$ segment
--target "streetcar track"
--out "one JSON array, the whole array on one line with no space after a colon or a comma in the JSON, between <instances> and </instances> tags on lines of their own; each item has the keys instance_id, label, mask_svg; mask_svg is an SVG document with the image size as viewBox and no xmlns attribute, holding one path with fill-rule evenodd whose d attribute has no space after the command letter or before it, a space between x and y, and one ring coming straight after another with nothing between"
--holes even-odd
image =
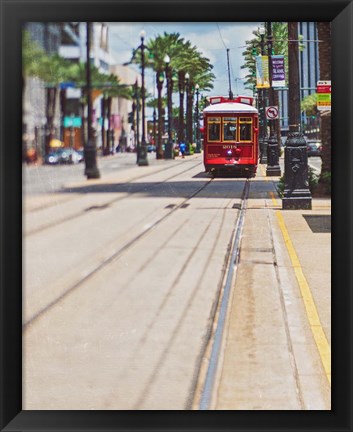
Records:
<instances>
[{"instance_id":1,"label":"streetcar track","mask_svg":"<svg viewBox=\"0 0 353 432\"><path fill-rule=\"evenodd\" d=\"M213 178L211 178L186 198L179 204L174 207L166 214L151 225L147 227L140 233L120 248L111 254L102 261L93 266L93 268L88 271L87 274L74 283L68 288L60 296L53 300L27 320L22 326L24 330L30 325L34 323L37 319L41 317L64 299L77 288L81 286L85 282L93 277L113 261L121 257L122 254L127 251L133 246L142 238L175 212L183 206L189 200L205 189L213 180Z\"/></svg>"},{"instance_id":2,"label":"streetcar track","mask_svg":"<svg viewBox=\"0 0 353 432\"><path fill-rule=\"evenodd\" d=\"M158 360L147 382L144 387L138 400L132 409L141 409L142 404L150 392L156 376L163 364L173 343L179 332L187 315L189 310L193 304L195 298L202 286L202 282L205 276L207 265L215 250L219 236L224 224L225 215L227 208L223 208L223 213L222 220L218 229L218 235L215 236L216 241L214 243L205 261L206 263L202 271L199 279L195 284L195 286L183 310L167 344L160 355ZM147 341L149 333L157 322L160 316L168 302L172 293L179 283L182 276L185 272L202 241L206 238L207 233L213 225L218 213L216 213L202 233L196 244L186 258L183 265L179 271L159 307L157 313L152 320L141 337L138 346L131 356L131 362L134 358L138 358L139 353ZM192 382L191 387L194 388L196 384L195 378ZM191 403L190 398L185 402L188 407ZM187 407L186 409L191 409Z\"/></svg>"},{"instance_id":3,"label":"streetcar track","mask_svg":"<svg viewBox=\"0 0 353 432\"><path fill-rule=\"evenodd\" d=\"M232 236L231 247L228 253L228 265L222 294L214 318L216 322L214 322L215 328L211 335L210 341L211 349L208 366L203 377L200 367L200 373L199 380L202 387L200 398L198 402L198 410L209 410L211 402L217 373L219 359L221 354L222 342L229 302L231 290L235 278L239 260L240 248L240 243L249 193L250 180L246 179L241 199L241 206ZM204 356L209 345L205 343L204 352Z\"/></svg>"},{"instance_id":4,"label":"streetcar track","mask_svg":"<svg viewBox=\"0 0 353 432\"><path fill-rule=\"evenodd\" d=\"M133 183L134 181L151 176L155 174L158 174L171 168L169 166L153 172L141 175L134 177L130 180L127 182L122 182L125 184ZM47 209L58 205L61 204L61 200L58 204L58 202L54 202L46 205L45 204L37 206L32 209L29 210L28 213L33 213L39 211L45 210ZM64 185L60 187L62 188L53 192L53 194L60 194L65 193L65 187ZM75 197L67 197L69 198L63 200L64 203L77 199L76 195ZM30 194L28 196L39 196L42 194L36 194L32 195ZM176 164L173 167L177 166L185 162L180 162ZM191 169L193 168L189 168L189 169L185 171L185 172ZM109 175L107 179L108 181L109 179ZM71 186L75 185L73 183Z\"/></svg>"},{"instance_id":5,"label":"streetcar track","mask_svg":"<svg viewBox=\"0 0 353 432\"><path fill-rule=\"evenodd\" d=\"M55 227L55 229L58 225L63 224L79 217L88 212L88 209L92 209L92 207L107 208L116 203L129 198L132 196L127 190L127 195L118 197L108 201L103 204L95 206L91 206L87 208L81 210L73 214L33 229L26 232L24 236L29 236L40 233L46 230ZM146 190L151 190L155 187L167 182L195 168L198 165L195 165L166 179L162 181L151 184L151 187L146 189L145 185L133 192L136 194L142 192L146 192ZM167 167L160 171L135 178L127 182L122 183L125 185L134 184L135 181L152 175L153 174L157 174L171 167ZM65 203L73 201L76 197L72 199L66 200L65 199ZM53 206L43 207L43 211L44 210Z\"/></svg>"}]
</instances>

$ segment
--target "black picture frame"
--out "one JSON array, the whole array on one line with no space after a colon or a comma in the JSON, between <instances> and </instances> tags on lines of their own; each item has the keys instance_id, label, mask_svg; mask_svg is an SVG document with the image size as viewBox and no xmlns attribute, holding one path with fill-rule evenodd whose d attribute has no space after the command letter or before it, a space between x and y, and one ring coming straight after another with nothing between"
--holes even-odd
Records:
<instances>
[{"instance_id":1,"label":"black picture frame","mask_svg":"<svg viewBox=\"0 0 353 432\"><path fill-rule=\"evenodd\" d=\"M353 430L352 419L352 312L352 184L353 162L352 151L353 115L352 106L353 6L351 1L329 0L232 1L186 0L161 1L153 0L106 1L72 0L68 1L0 0L1 62L1 126L0 168L1 182L1 259L0 265L1 283L1 395L0 427L2 431L167 431L265 431L309 431L349 431ZM269 21L332 21L332 87L333 209L332 262L333 360L332 411L324 411L137 411L21 411L22 333L22 227L21 88L21 25L27 21L153 21L226 22Z\"/></svg>"}]
</instances>

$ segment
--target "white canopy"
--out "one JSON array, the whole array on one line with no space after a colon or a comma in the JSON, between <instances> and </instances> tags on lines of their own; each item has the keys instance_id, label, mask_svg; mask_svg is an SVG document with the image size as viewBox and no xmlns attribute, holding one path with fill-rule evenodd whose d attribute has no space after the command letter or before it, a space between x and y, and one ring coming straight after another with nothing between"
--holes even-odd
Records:
<instances>
[{"instance_id":1,"label":"white canopy","mask_svg":"<svg viewBox=\"0 0 353 432\"><path fill-rule=\"evenodd\" d=\"M227 103L222 103L211 105L204 109L203 112L206 113L231 113L235 112L244 113L257 113L257 109L254 107L250 105L240 103L232 102L225 102Z\"/></svg>"}]
</instances>

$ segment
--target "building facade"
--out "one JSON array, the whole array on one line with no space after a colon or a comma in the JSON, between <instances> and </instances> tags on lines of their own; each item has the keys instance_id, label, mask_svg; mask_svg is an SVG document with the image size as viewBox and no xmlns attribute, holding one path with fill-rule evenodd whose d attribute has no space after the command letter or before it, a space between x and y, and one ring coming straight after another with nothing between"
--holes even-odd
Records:
<instances>
[{"instance_id":1,"label":"building facade","mask_svg":"<svg viewBox=\"0 0 353 432\"><path fill-rule=\"evenodd\" d=\"M302 47L299 52L299 69L300 91L301 100L307 96L316 93L317 81L320 80L318 38L316 22L300 22L298 25L298 32L302 37L300 43ZM278 90L281 124L281 131L283 138L287 135L289 130L288 123L288 89ZM319 136L320 120L320 116L308 117L302 112L302 126L304 134L309 138L315 139Z\"/></svg>"}]
</instances>

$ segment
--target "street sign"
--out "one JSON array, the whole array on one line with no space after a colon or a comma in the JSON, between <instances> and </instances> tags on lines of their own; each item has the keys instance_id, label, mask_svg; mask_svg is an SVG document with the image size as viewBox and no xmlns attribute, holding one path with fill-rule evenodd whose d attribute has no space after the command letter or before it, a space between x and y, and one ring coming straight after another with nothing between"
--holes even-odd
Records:
<instances>
[{"instance_id":1,"label":"street sign","mask_svg":"<svg viewBox=\"0 0 353 432\"><path fill-rule=\"evenodd\" d=\"M65 128L72 127L80 128L82 125L82 121L81 117L64 117L63 121L63 125Z\"/></svg>"},{"instance_id":2,"label":"street sign","mask_svg":"<svg viewBox=\"0 0 353 432\"><path fill-rule=\"evenodd\" d=\"M284 56L282 55L272 55L271 57L272 69L272 86L273 88L278 87L285 87L286 83L285 82L285 65Z\"/></svg>"},{"instance_id":3,"label":"street sign","mask_svg":"<svg viewBox=\"0 0 353 432\"><path fill-rule=\"evenodd\" d=\"M317 93L331 93L331 81L318 81L317 84Z\"/></svg>"},{"instance_id":4,"label":"street sign","mask_svg":"<svg viewBox=\"0 0 353 432\"><path fill-rule=\"evenodd\" d=\"M60 89L64 89L73 88L75 87L75 83L73 82L64 82L60 83Z\"/></svg>"},{"instance_id":5,"label":"street sign","mask_svg":"<svg viewBox=\"0 0 353 432\"><path fill-rule=\"evenodd\" d=\"M269 71L268 56L262 55L260 55L256 57L256 87L259 88L268 88L270 87L269 76Z\"/></svg>"},{"instance_id":6,"label":"street sign","mask_svg":"<svg viewBox=\"0 0 353 432\"><path fill-rule=\"evenodd\" d=\"M278 107L279 106L268 106L270 107L266 107L266 118L269 120L273 120L277 119L279 114Z\"/></svg>"},{"instance_id":7,"label":"street sign","mask_svg":"<svg viewBox=\"0 0 353 432\"><path fill-rule=\"evenodd\" d=\"M317 84L317 108L319 111L324 110L331 110L331 81L318 81Z\"/></svg>"}]
</instances>

